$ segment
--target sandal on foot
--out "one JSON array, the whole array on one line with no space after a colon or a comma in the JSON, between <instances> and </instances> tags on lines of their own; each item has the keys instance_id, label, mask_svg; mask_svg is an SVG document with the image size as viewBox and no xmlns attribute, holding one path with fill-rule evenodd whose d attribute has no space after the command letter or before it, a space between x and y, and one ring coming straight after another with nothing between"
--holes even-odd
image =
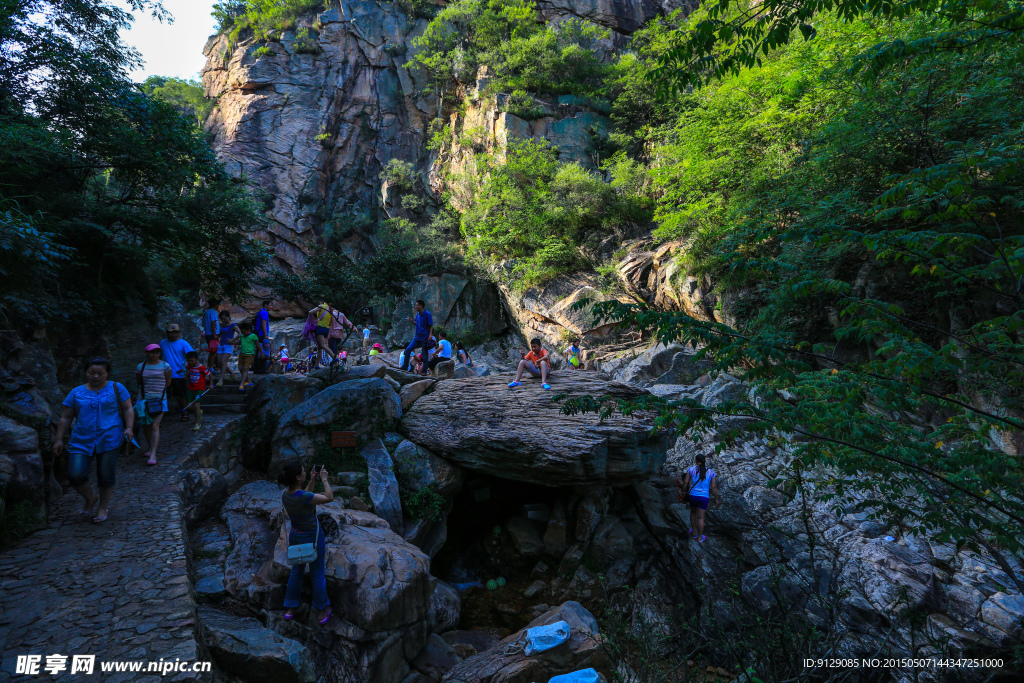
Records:
<instances>
[{"instance_id":1,"label":"sandal on foot","mask_svg":"<svg viewBox=\"0 0 1024 683\"><path fill-rule=\"evenodd\" d=\"M94 517L93 516L92 522L95 524L99 524L105 522L107 518L107 514L102 514L104 515L98 515Z\"/></svg>"},{"instance_id":2,"label":"sandal on foot","mask_svg":"<svg viewBox=\"0 0 1024 683\"><path fill-rule=\"evenodd\" d=\"M330 619L333 615L333 610L329 608L328 614L322 619L318 621L321 625L325 625Z\"/></svg>"},{"instance_id":3,"label":"sandal on foot","mask_svg":"<svg viewBox=\"0 0 1024 683\"><path fill-rule=\"evenodd\" d=\"M197 432L201 430L202 424L197 422L194 426L193 425L192 431Z\"/></svg>"},{"instance_id":4,"label":"sandal on foot","mask_svg":"<svg viewBox=\"0 0 1024 683\"><path fill-rule=\"evenodd\" d=\"M151 456L148 461L146 465L152 466L157 465L157 461L155 456Z\"/></svg>"},{"instance_id":5,"label":"sandal on foot","mask_svg":"<svg viewBox=\"0 0 1024 683\"><path fill-rule=\"evenodd\" d=\"M508 387L511 388L522 386L521 382L515 381L514 381L510 383L509 382Z\"/></svg>"},{"instance_id":6,"label":"sandal on foot","mask_svg":"<svg viewBox=\"0 0 1024 683\"><path fill-rule=\"evenodd\" d=\"M187 414L182 414L180 418L180 422L185 422L185 423L189 422L189 418Z\"/></svg>"},{"instance_id":7,"label":"sandal on foot","mask_svg":"<svg viewBox=\"0 0 1024 683\"><path fill-rule=\"evenodd\" d=\"M286 613L285 613L283 618L288 621L290 621L294 619L294 615Z\"/></svg>"},{"instance_id":8,"label":"sandal on foot","mask_svg":"<svg viewBox=\"0 0 1024 683\"><path fill-rule=\"evenodd\" d=\"M689 534L691 538L696 538L696 536L694 533L692 528L691 527L688 531Z\"/></svg>"},{"instance_id":9,"label":"sandal on foot","mask_svg":"<svg viewBox=\"0 0 1024 683\"><path fill-rule=\"evenodd\" d=\"M80 510L78 514L79 518L84 520L89 518L89 517L93 516L93 511L99 499L97 498L91 501L88 505Z\"/></svg>"},{"instance_id":10,"label":"sandal on foot","mask_svg":"<svg viewBox=\"0 0 1024 683\"><path fill-rule=\"evenodd\" d=\"M706 535L701 535L701 536L698 542L701 543L703 543L707 539Z\"/></svg>"},{"instance_id":11,"label":"sandal on foot","mask_svg":"<svg viewBox=\"0 0 1024 683\"><path fill-rule=\"evenodd\" d=\"M542 385L542 389L546 390L550 390L550 385L546 383L545 383Z\"/></svg>"}]
</instances>

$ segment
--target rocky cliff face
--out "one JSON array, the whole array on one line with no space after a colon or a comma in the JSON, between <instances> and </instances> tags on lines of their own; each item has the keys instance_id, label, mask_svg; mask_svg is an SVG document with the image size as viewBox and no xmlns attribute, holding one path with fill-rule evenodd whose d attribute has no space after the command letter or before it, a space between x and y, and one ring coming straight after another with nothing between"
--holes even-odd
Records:
<instances>
[{"instance_id":1,"label":"rocky cliff face","mask_svg":"<svg viewBox=\"0 0 1024 683\"><path fill-rule=\"evenodd\" d=\"M203 49L208 61L201 74L207 94L218 102L206 125L215 149L232 174L249 177L264 193L264 203L271 220L266 231L256 235L273 248L277 266L289 270L301 269L304 255L319 248L319 238L329 231L354 259L374 249L368 230L360 230L358 217L382 207L380 171L392 158L411 163L428 201L441 189L436 156L426 154L429 121L443 115L436 96L424 92L428 82L421 71L404 67L416 53L412 40L422 33L428 21L406 14L398 4L371 0L342 0L325 3L326 12L301 18L296 30L307 29L316 42L313 50L292 31L266 46L244 40L233 46L225 34L214 35ZM563 157L593 167L588 131L608 126L604 118L566 97L546 104L552 115L529 122L502 111L501 102L478 103L463 117L450 120L455 129L486 129L488 138L503 145L511 137L546 139L559 148ZM685 4L675 0L555 0L539 3L544 18L556 22L574 15L610 28L616 43L655 16ZM448 157L460 158L460 149L451 149Z\"/></svg>"},{"instance_id":2,"label":"rocky cliff face","mask_svg":"<svg viewBox=\"0 0 1024 683\"><path fill-rule=\"evenodd\" d=\"M413 54L412 39L422 32L427 20L408 17L394 2L344 1L317 16L304 17L299 23L316 35L317 54L301 53L293 31L268 46L271 54L256 55L258 46L247 40L232 48L226 35L212 36L204 51L209 60L202 73L207 94L219 101L207 124L216 151L234 175L246 175L262 189L270 221L266 232L257 235L273 248L278 266L290 270L301 268L304 255L317 248L317 238L330 227L338 231L345 250L356 259L373 248L368 236L352 229L354 217L378 206L380 170L391 158L410 162L420 174L426 171L424 152L426 124L438 113L435 97L422 94L427 82L422 75L403 66Z\"/></svg>"}]
</instances>

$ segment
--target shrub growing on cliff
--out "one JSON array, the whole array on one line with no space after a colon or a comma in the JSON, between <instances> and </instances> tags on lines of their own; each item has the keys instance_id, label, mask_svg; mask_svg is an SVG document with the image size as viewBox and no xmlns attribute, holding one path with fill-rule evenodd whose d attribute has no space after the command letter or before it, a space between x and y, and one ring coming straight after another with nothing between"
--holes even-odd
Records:
<instances>
[{"instance_id":1,"label":"shrub growing on cliff","mask_svg":"<svg viewBox=\"0 0 1024 683\"><path fill-rule=\"evenodd\" d=\"M240 2L236 0L228 0L214 4L212 13L219 26L219 31L226 31L232 44L251 35L258 41L279 40L283 32L296 29L298 18L322 10L325 4L323 0L244 0Z\"/></svg>"}]
</instances>

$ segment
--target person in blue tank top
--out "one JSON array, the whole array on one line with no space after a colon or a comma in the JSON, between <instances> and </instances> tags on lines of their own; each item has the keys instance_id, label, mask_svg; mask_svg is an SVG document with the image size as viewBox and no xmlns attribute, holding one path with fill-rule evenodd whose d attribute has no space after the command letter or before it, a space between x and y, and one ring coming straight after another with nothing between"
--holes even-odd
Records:
<instances>
[{"instance_id":1,"label":"person in blue tank top","mask_svg":"<svg viewBox=\"0 0 1024 683\"><path fill-rule=\"evenodd\" d=\"M695 465L687 469L684 477L683 486L687 493L690 510L690 535L701 543L705 541L707 537L703 534L705 514L709 504L710 496L714 496L716 506L720 505L720 498L717 487L715 470L706 467L706 457L702 454L696 454L695 459Z\"/></svg>"}]
</instances>

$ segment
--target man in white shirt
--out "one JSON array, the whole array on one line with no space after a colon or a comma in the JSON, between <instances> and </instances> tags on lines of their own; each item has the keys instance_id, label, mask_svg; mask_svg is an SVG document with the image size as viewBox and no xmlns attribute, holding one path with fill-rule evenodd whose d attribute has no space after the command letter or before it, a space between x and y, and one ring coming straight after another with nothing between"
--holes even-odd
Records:
<instances>
[{"instance_id":1,"label":"man in white shirt","mask_svg":"<svg viewBox=\"0 0 1024 683\"><path fill-rule=\"evenodd\" d=\"M365 328L362 330L363 338L362 344L364 355L367 354L370 344L370 338L371 332L369 328Z\"/></svg>"},{"instance_id":2,"label":"man in white shirt","mask_svg":"<svg viewBox=\"0 0 1024 683\"><path fill-rule=\"evenodd\" d=\"M433 370L439 363L452 358L452 347L450 342L446 339L447 335L445 331L439 331L437 334L438 339L436 348L433 355L428 364L429 370Z\"/></svg>"}]
</instances>

